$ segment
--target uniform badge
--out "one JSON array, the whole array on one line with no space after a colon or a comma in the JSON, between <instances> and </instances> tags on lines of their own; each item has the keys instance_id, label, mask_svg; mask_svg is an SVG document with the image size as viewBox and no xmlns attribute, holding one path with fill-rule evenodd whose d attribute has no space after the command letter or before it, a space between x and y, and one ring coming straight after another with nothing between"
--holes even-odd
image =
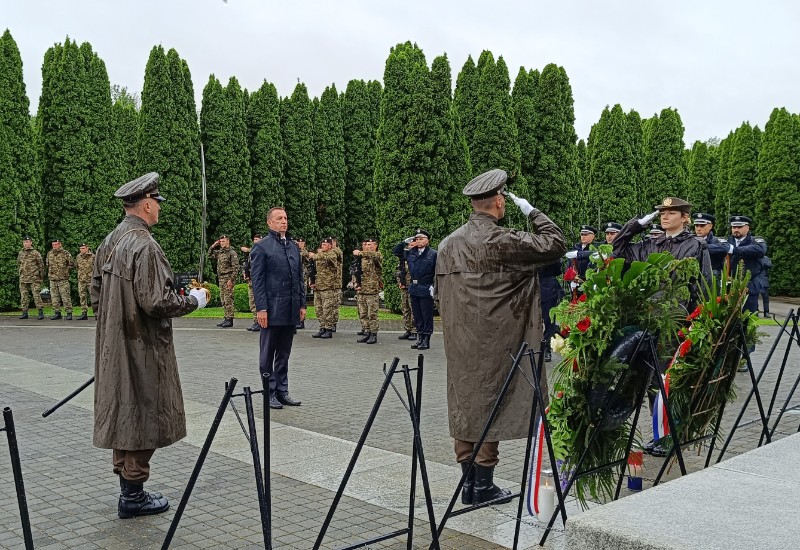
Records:
<instances>
[{"instance_id":1,"label":"uniform badge","mask_svg":"<svg viewBox=\"0 0 800 550\"><path fill-rule=\"evenodd\" d=\"M668 207L672 205L672 198L670 197L668 197L663 200L663 206L664 206Z\"/></svg>"}]
</instances>

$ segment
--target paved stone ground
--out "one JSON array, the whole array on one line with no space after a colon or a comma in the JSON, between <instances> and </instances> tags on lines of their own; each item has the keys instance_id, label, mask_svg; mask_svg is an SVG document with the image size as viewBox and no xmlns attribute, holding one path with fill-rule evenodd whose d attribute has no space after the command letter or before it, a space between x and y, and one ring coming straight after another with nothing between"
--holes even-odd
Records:
<instances>
[{"instance_id":1,"label":"paved stone ground","mask_svg":"<svg viewBox=\"0 0 800 550\"><path fill-rule=\"evenodd\" d=\"M236 376L240 386L260 387L257 372L258 336L243 330L249 323L238 320L235 329L216 329L211 319L177 319L175 334L190 433L184 441L156 453L149 488L165 493L174 506L166 515L122 521L116 518L117 481L110 471L110 452L92 447L91 388L45 420L40 414L93 374L94 322L20 321L11 316L0 316L0 406L12 406L16 421L36 548L160 548L224 390L224 382ZM333 340L323 341L310 338L316 324L297 334L290 367L290 393L304 405L272 412L272 462L273 539L275 548L311 548L383 380L382 366L398 356L402 364L416 365L418 354L398 338L399 323L386 321L377 346L355 344L356 321L342 322ZM405 527L412 433L407 412L391 389L368 438L365 453L328 531L323 548L334 548ZM173 542L173 548L264 548L248 445L234 417L228 412L210 453ZM452 442L447 433L445 375L441 335L434 334L431 350L425 352L422 433L437 519L441 516L460 473L452 464ZM441 548L466 549L510 548L516 507L511 503L452 519L445 531ZM0 549L23 547L6 443L0 444ZM519 485L525 441L503 442L497 476L505 486ZM759 426L753 422L737 432L727 456L742 453L757 446ZM415 511L415 548L426 548L430 535L420 486ZM800 370L797 350L792 350L775 407L779 407ZM762 384L766 408L786 341L785 336ZM541 531L535 519L525 518L521 548L535 547ZM754 355L756 365L762 364L778 328L766 328L767 336ZM724 428L730 428L747 393L744 389L724 417ZM792 410L779 428L778 437L795 431L799 416ZM558 528L547 543L550 548L563 548L563 532ZM406 548L404 537L369 547L374 548ZM644 475L652 480L660 464L648 458ZM686 460L691 471L702 467L703 457L691 456ZM773 312L784 313L791 305L772 302ZM754 402L745 413L747 422L757 418ZM642 424L643 439L649 439L649 426ZM741 385L748 380L741 373L736 381ZM245 403L239 398L237 408L243 412ZM799 395L789 406L800 403Z\"/></svg>"}]
</instances>

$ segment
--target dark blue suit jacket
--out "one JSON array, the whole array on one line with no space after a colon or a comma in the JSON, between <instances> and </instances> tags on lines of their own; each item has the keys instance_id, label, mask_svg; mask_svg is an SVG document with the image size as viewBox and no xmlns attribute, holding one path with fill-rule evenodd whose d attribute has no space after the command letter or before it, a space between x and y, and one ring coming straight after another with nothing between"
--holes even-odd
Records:
<instances>
[{"instance_id":1,"label":"dark blue suit jacket","mask_svg":"<svg viewBox=\"0 0 800 550\"><path fill-rule=\"evenodd\" d=\"M408 251L407 256L407 261L412 281L408 291L410 296L423 297L432 297L431 292L431 288L434 284L435 270L437 254L436 250L428 246L421 255L418 248L414 248Z\"/></svg>"},{"instance_id":2,"label":"dark blue suit jacket","mask_svg":"<svg viewBox=\"0 0 800 550\"><path fill-rule=\"evenodd\" d=\"M270 231L267 236L254 245L250 253L252 287L257 311L267 310L269 326L280 326L295 325L300 322L300 309L306 307L305 285L303 281L300 251L298 246L287 234L285 244L280 239L276 232Z\"/></svg>"}]
</instances>

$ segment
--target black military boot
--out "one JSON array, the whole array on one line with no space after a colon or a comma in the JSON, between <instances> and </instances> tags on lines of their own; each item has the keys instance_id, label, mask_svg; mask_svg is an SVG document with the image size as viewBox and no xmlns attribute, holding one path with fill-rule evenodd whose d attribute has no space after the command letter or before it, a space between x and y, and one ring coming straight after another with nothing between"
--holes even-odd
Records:
<instances>
[{"instance_id":1,"label":"black military boot","mask_svg":"<svg viewBox=\"0 0 800 550\"><path fill-rule=\"evenodd\" d=\"M68 312L65 319L70 321L73 320L73 317L71 312Z\"/></svg>"},{"instance_id":2,"label":"black military boot","mask_svg":"<svg viewBox=\"0 0 800 550\"><path fill-rule=\"evenodd\" d=\"M80 316L75 319L77 320L88 320L87 311L88 310L83 310Z\"/></svg>"},{"instance_id":3,"label":"black military boot","mask_svg":"<svg viewBox=\"0 0 800 550\"><path fill-rule=\"evenodd\" d=\"M304 321L305 320L301 321L296 325L295 324L295 329L305 329L305 325Z\"/></svg>"},{"instance_id":4,"label":"black military boot","mask_svg":"<svg viewBox=\"0 0 800 550\"><path fill-rule=\"evenodd\" d=\"M479 504L497 499L504 498L500 500L496 504L504 504L511 501L511 492L507 490L497 487L493 482L494 467L487 467L476 464L474 466L475 475L473 497L473 504Z\"/></svg>"},{"instance_id":5,"label":"black military boot","mask_svg":"<svg viewBox=\"0 0 800 550\"><path fill-rule=\"evenodd\" d=\"M37 318L38 320L42 320L44 319L44 315L42 307L38 309L38 314Z\"/></svg>"},{"instance_id":6,"label":"black military boot","mask_svg":"<svg viewBox=\"0 0 800 550\"><path fill-rule=\"evenodd\" d=\"M411 345L411 349L419 349L419 347L423 344L424 340L424 335L420 335L420 336L416 341L415 343Z\"/></svg>"},{"instance_id":7,"label":"black military boot","mask_svg":"<svg viewBox=\"0 0 800 550\"><path fill-rule=\"evenodd\" d=\"M320 338L325 339L329 339L333 337L333 332L335 332L331 329L325 329L323 333L320 336Z\"/></svg>"},{"instance_id":8,"label":"black military boot","mask_svg":"<svg viewBox=\"0 0 800 550\"><path fill-rule=\"evenodd\" d=\"M416 339L411 331L406 331L405 333L399 336L398 337L399 340L409 340Z\"/></svg>"},{"instance_id":9,"label":"black military boot","mask_svg":"<svg viewBox=\"0 0 800 550\"><path fill-rule=\"evenodd\" d=\"M544 356L544 361L547 362L551 362L552 360L552 351L550 347L549 346L545 349Z\"/></svg>"},{"instance_id":10,"label":"black military boot","mask_svg":"<svg viewBox=\"0 0 800 550\"><path fill-rule=\"evenodd\" d=\"M377 333L369 333L369 336L366 342L368 344L376 344L377 342Z\"/></svg>"},{"instance_id":11,"label":"black military boot","mask_svg":"<svg viewBox=\"0 0 800 550\"><path fill-rule=\"evenodd\" d=\"M18 318L22 320L24 319L28 319L29 318L28 311L26 310L21 313L21 314Z\"/></svg>"},{"instance_id":12,"label":"black military boot","mask_svg":"<svg viewBox=\"0 0 800 550\"><path fill-rule=\"evenodd\" d=\"M320 327L317 333L312 335L312 338L321 338L322 336L326 331L327 330L321 327Z\"/></svg>"},{"instance_id":13,"label":"black military boot","mask_svg":"<svg viewBox=\"0 0 800 550\"><path fill-rule=\"evenodd\" d=\"M169 501L164 497L155 493L152 494L144 491L142 483L135 483L120 477L122 489L122 493L119 499L118 508L118 517L122 519L127 519L139 516L159 514L169 509Z\"/></svg>"},{"instance_id":14,"label":"black military boot","mask_svg":"<svg viewBox=\"0 0 800 550\"><path fill-rule=\"evenodd\" d=\"M419 340L417 344L415 349L422 350L426 350L430 348L430 339L431 335L427 334L419 335ZM416 346L412 346L413 349Z\"/></svg>"},{"instance_id":15,"label":"black military boot","mask_svg":"<svg viewBox=\"0 0 800 550\"><path fill-rule=\"evenodd\" d=\"M256 332L260 331L260 325L256 322L254 322L251 326L246 329L247 330L252 332Z\"/></svg>"},{"instance_id":16,"label":"black military boot","mask_svg":"<svg viewBox=\"0 0 800 550\"><path fill-rule=\"evenodd\" d=\"M362 329L355 334L358 336L364 336L370 334L362 328Z\"/></svg>"},{"instance_id":17,"label":"black military boot","mask_svg":"<svg viewBox=\"0 0 800 550\"><path fill-rule=\"evenodd\" d=\"M469 505L473 504L473 496L475 476L475 467L472 467L469 472L464 482L462 490L462 504ZM461 463L462 474L466 472L468 467L468 461Z\"/></svg>"},{"instance_id":18,"label":"black military boot","mask_svg":"<svg viewBox=\"0 0 800 550\"><path fill-rule=\"evenodd\" d=\"M51 316L50 320L58 320L62 319L62 316L60 311L56 310L55 314L52 316Z\"/></svg>"},{"instance_id":19,"label":"black military boot","mask_svg":"<svg viewBox=\"0 0 800 550\"><path fill-rule=\"evenodd\" d=\"M367 332L366 333L362 332L362 337L357 339L357 343L367 343L371 336L371 333Z\"/></svg>"},{"instance_id":20,"label":"black military boot","mask_svg":"<svg viewBox=\"0 0 800 550\"><path fill-rule=\"evenodd\" d=\"M407 339L411 341L417 340L418 336L417 333L412 332L410 336Z\"/></svg>"},{"instance_id":21,"label":"black military boot","mask_svg":"<svg viewBox=\"0 0 800 550\"><path fill-rule=\"evenodd\" d=\"M225 318L222 323L218 324L217 326L221 328L228 328L233 327L233 319L231 319Z\"/></svg>"}]
</instances>

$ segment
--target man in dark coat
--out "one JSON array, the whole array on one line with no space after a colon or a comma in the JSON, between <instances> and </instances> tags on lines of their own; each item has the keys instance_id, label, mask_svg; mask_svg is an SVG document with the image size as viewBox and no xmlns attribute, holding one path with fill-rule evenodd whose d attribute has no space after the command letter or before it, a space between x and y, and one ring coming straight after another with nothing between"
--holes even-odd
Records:
<instances>
[{"instance_id":1,"label":"man in dark coat","mask_svg":"<svg viewBox=\"0 0 800 550\"><path fill-rule=\"evenodd\" d=\"M572 250L566 253L565 257L572 262L572 264L576 269L580 278L585 279L587 270L590 264L590 260L592 252L590 248L594 241L597 230L593 226L585 225L580 226L580 242L575 244Z\"/></svg>"},{"instance_id":2,"label":"man in dark coat","mask_svg":"<svg viewBox=\"0 0 800 550\"><path fill-rule=\"evenodd\" d=\"M291 351L296 326L306 318L306 294L299 246L287 235L288 221L285 209L274 207L267 212L267 224L270 230L268 235L255 244L250 252L252 285L255 299L257 320L261 328L259 365L261 374L270 373L270 408L281 409L283 405L298 406L302 403L290 397L288 391L288 362Z\"/></svg>"},{"instance_id":3,"label":"man in dark coat","mask_svg":"<svg viewBox=\"0 0 800 550\"><path fill-rule=\"evenodd\" d=\"M158 222L161 198L158 191L159 175L150 173L119 187L114 196L122 200L126 216L98 247L92 275L91 304L97 318L95 348L94 446L113 449L113 472L120 476L121 494L118 505L118 516L123 518L160 513L168 509L169 503L162 495L143 491L143 484L149 477L149 461L156 449L170 445L187 435L181 387L174 349L171 318L184 315L206 305L208 297L206 289L193 289L188 296L181 296L173 286L173 272L161 248L151 235L150 228Z\"/></svg>"},{"instance_id":4,"label":"man in dark coat","mask_svg":"<svg viewBox=\"0 0 800 550\"><path fill-rule=\"evenodd\" d=\"M505 214L506 197L503 193L507 177L503 170L492 170L473 179L462 192L471 198L473 211L468 221L441 242L436 265L436 283L443 325L447 373L448 412L450 434L455 440L456 461L462 464L462 471L467 471L466 463L470 457L508 374L508 352L518 350L523 341L536 345L543 338L537 270L561 257L567 248L563 233L545 214L534 208L525 200L509 195L527 218L532 230L528 232L502 227L497 223ZM523 377L516 376L476 458L475 467L468 475L462 496L463 503L474 504L506 498L511 494L493 484L493 471L499 459L498 441L527 437L534 398L533 389ZM543 391L547 394L546 383L543 379Z\"/></svg>"},{"instance_id":5,"label":"man in dark coat","mask_svg":"<svg viewBox=\"0 0 800 550\"><path fill-rule=\"evenodd\" d=\"M430 232L417 228L415 238L416 246L408 251L406 258L411 279L408 291L411 302L413 314L417 329L418 341L410 347L413 349L424 350L429 349L431 337L433 330L434 302L433 298L435 269L437 256L437 250L429 246Z\"/></svg>"},{"instance_id":6,"label":"man in dark coat","mask_svg":"<svg viewBox=\"0 0 800 550\"><path fill-rule=\"evenodd\" d=\"M705 241L709 252L712 274L719 279L721 273L724 268L729 247L725 240L717 238L714 233L715 216L711 214L701 212L692 215L696 235Z\"/></svg>"},{"instance_id":7,"label":"man in dark coat","mask_svg":"<svg viewBox=\"0 0 800 550\"><path fill-rule=\"evenodd\" d=\"M734 274L742 261L745 269L750 272L751 278L748 284L748 294L744 309L754 313L758 312L758 278L762 270L762 260L766 251L766 243L757 243L750 233L750 226L753 222L748 216L736 215L730 217L731 234L727 239L731 273Z\"/></svg>"}]
</instances>

